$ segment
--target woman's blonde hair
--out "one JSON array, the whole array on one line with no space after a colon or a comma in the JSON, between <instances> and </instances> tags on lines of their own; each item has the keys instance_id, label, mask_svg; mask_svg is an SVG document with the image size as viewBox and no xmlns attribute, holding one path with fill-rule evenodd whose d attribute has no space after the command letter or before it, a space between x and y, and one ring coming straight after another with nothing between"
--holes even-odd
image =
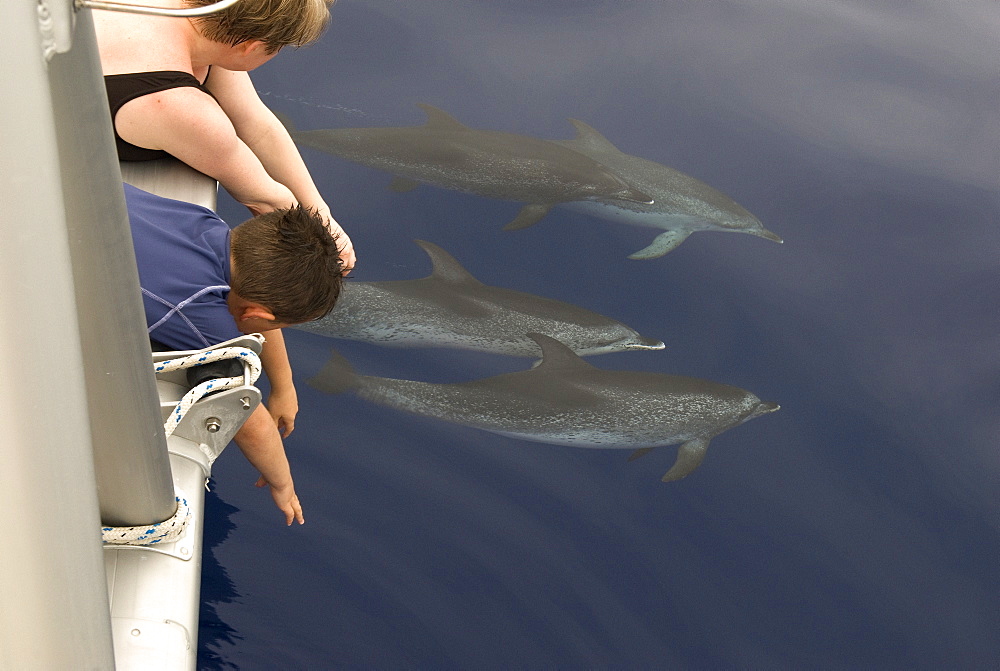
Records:
<instances>
[{"instance_id":1,"label":"woman's blonde hair","mask_svg":"<svg viewBox=\"0 0 1000 671\"><path fill-rule=\"evenodd\" d=\"M240 0L236 4L220 12L195 19L203 35L216 42L233 45L255 40L263 42L268 53L273 53L286 46L303 46L316 41L325 30L330 20L329 9L336 0ZM217 0L186 0L187 5L194 7L210 5Z\"/></svg>"}]
</instances>

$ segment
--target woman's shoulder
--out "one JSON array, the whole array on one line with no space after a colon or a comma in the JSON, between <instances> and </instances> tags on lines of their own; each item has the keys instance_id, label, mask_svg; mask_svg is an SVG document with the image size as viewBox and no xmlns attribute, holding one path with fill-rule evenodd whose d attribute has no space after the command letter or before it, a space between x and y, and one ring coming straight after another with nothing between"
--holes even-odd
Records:
<instances>
[{"instance_id":1,"label":"woman's shoulder","mask_svg":"<svg viewBox=\"0 0 1000 671\"><path fill-rule=\"evenodd\" d=\"M189 43L185 38L175 19L127 14L119 12L94 12L95 29L102 67L105 74L116 74L136 72L173 71L192 72L192 56Z\"/></svg>"}]
</instances>

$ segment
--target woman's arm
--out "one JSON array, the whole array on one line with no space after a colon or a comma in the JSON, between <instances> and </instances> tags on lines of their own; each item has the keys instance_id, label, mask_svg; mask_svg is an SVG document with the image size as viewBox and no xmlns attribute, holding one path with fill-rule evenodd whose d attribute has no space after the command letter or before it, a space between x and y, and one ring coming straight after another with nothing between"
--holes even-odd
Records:
<instances>
[{"instance_id":1,"label":"woman's arm","mask_svg":"<svg viewBox=\"0 0 1000 671\"><path fill-rule=\"evenodd\" d=\"M164 150L194 168L218 180L231 195L255 214L294 205L297 201L290 189L272 178L252 150L239 138L231 121L217 102L203 92L193 87L180 87L136 98L122 106L116 118L116 127L123 139L138 146Z\"/></svg>"},{"instance_id":2,"label":"woman's arm","mask_svg":"<svg viewBox=\"0 0 1000 671\"><path fill-rule=\"evenodd\" d=\"M259 98L247 72L231 71L217 67L212 69L206 84L218 100L219 104L231 121L238 137L249 147L271 177L278 182L288 187L298 202L305 206L316 209L330 223L331 231L338 240L346 268L353 267L355 260L353 246L348 236L332 216L328 207L318 190L297 148L284 126Z\"/></svg>"}]
</instances>

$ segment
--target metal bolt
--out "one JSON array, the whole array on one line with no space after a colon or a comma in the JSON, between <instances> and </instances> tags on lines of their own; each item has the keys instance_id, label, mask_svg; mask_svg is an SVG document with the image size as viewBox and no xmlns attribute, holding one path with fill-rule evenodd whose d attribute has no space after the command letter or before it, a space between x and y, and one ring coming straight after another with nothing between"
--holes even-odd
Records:
<instances>
[{"instance_id":1,"label":"metal bolt","mask_svg":"<svg viewBox=\"0 0 1000 671\"><path fill-rule=\"evenodd\" d=\"M250 409L251 401L250 397L245 396L240 399L241 400L243 409L246 410Z\"/></svg>"},{"instance_id":2,"label":"metal bolt","mask_svg":"<svg viewBox=\"0 0 1000 671\"><path fill-rule=\"evenodd\" d=\"M221 428L221 420L215 417L211 417L206 420L205 426L206 430L210 433L214 433L218 432Z\"/></svg>"}]
</instances>

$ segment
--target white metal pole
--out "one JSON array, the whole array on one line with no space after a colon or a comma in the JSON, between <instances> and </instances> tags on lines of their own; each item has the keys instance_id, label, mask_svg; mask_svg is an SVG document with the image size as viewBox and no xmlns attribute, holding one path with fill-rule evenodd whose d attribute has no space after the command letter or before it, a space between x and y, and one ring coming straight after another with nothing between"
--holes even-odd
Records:
<instances>
[{"instance_id":1,"label":"white metal pole","mask_svg":"<svg viewBox=\"0 0 1000 671\"><path fill-rule=\"evenodd\" d=\"M0 3L0 68L3 106L0 110L0 303L0 489L5 497L0 532L6 543L0 557L0 669L109 669L114 667L108 602L99 534L99 521L78 320L66 227L67 212L62 191L51 101L38 20L39 4L36 0L5 0Z\"/></svg>"},{"instance_id":2,"label":"white metal pole","mask_svg":"<svg viewBox=\"0 0 1000 671\"><path fill-rule=\"evenodd\" d=\"M117 526L143 525L163 521L174 514L175 506L169 461L153 373L133 248L99 59L89 9L77 13L72 52L54 56L48 65L64 200L68 212L67 227L84 362L101 518L105 524Z\"/></svg>"}]
</instances>

